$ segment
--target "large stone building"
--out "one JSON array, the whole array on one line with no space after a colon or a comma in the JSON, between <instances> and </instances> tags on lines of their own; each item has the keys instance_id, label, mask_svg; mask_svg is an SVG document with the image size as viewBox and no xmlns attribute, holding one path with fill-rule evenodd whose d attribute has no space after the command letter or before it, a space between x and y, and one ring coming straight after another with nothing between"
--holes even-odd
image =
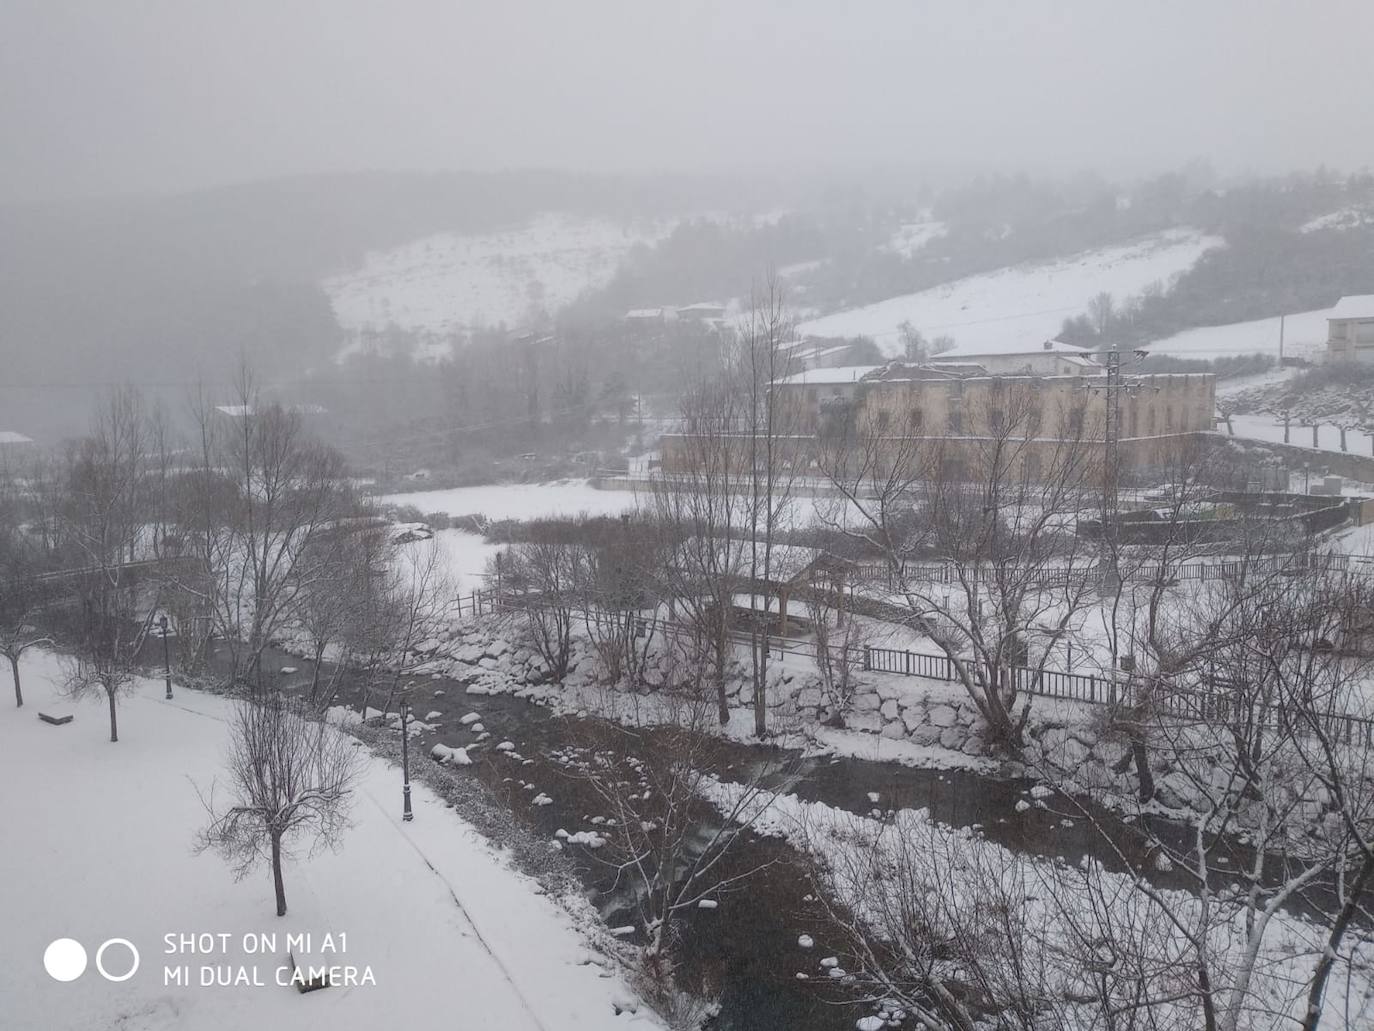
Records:
<instances>
[{"instance_id":1,"label":"large stone building","mask_svg":"<svg viewBox=\"0 0 1374 1031\"><path fill-rule=\"evenodd\" d=\"M868 441L891 440L893 447L938 449L945 466L977 476L978 465L998 441L1017 439L1018 473L1036 476L1054 467L1069 446L1091 450L1097 466L1106 456L1107 377L1105 367L1083 352L1052 348L1016 354L1014 372L996 372L965 354L952 360L814 369L772 383L771 403L778 406L778 424L805 450L845 437ZM1119 399L1120 474L1124 477L1167 464L1182 442L1215 428L1215 380L1212 374L1127 375ZM664 468L669 469L682 458L672 437L664 439Z\"/></svg>"},{"instance_id":2,"label":"large stone building","mask_svg":"<svg viewBox=\"0 0 1374 1031\"><path fill-rule=\"evenodd\" d=\"M1374 362L1374 295L1343 296L1327 316L1328 322L1327 356L1329 361L1343 361Z\"/></svg>"}]
</instances>

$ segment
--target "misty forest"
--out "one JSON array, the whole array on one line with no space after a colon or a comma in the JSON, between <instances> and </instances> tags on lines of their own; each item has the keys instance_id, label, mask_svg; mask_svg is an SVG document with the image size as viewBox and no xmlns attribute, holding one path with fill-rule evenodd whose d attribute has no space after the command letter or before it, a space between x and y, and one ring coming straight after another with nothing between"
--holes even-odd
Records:
<instances>
[{"instance_id":1,"label":"misty forest","mask_svg":"<svg viewBox=\"0 0 1374 1031\"><path fill-rule=\"evenodd\" d=\"M183 5L20 1L0 12L0 393L0 1023L5 1029L354 1029L442 1024L537 1031L1353 1031L1374 1026L1374 146L1373 9L1360 4L895 3L491 4Z\"/></svg>"}]
</instances>

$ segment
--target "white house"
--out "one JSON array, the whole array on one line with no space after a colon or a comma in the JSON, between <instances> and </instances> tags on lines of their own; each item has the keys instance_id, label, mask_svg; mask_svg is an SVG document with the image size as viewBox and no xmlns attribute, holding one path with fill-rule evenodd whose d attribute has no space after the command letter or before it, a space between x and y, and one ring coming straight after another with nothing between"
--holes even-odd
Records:
<instances>
[{"instance_id":1,"label":"white house","mask_svg":"<svg viewBox=\"0 0 1374 1031\"><path fill-rule=\"evenodd\" d=\"M1342 297L1337 304L1327 315L1328 326L1327 357L1329 361L1345 361L1374 362L1374 294Z\"/></svg>"}]
</instances>

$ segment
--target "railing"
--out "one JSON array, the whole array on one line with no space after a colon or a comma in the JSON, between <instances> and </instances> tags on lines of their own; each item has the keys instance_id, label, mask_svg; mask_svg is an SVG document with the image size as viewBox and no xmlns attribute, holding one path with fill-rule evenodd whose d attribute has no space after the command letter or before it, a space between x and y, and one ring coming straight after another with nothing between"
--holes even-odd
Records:
<instances>
[{"instance_id":1,"label":"railing","mask_svg":"<svg viewBox=\"0 0 1374 1031\"><path fill-rule=\"evenodd\" d=\"M1205 581L1231 578L1240 574L1288 570L1297 571L1317 570L1332 572L1346 572L1352 567L1352 556L1344 554L1298 554L1238 560L1200 561L1163 568L1164 579ZM895 571L885 562L865 559L858 564L876 578L885 577L889 587L896 587L903 579L909 582L952 584L963 582L987 583L1007 574L992 563L961 566L945 562L904 563ZM1075 578L1082 580L1100 575L1101 569L1095 556L1090 562L1061 566L1049 564L1031 571L1033 579L1039 586L1065 586ZM1150 582L1160 578L1161 567L1145 562L1122 561L1119 568L1122 578L1133 581ZM1012 576L1022 575L1013 568Z\"/></svg>"},{"instance_id":2,"label":"railing","mask_svg":"<svg viewBox=\"0 0 1374 1031\"><path fill-rule=\"evenodd\" d=\"M1125 675L1117 677L1011 665L1002 668L1003 682L1023 694L1095 705L1136 705L1136 681ZM1247 716L1246 702L1237 696L1234 686L1217 681L1204 691L1169 689L1152 694L1148 703L1174 718L1221 725ZM847 652L850 660L860 662L864 671L919 677L949 683L960 681L953 661L945 654L867 646ZM1335 744L1374 746L1374 719L1330 712L1319 717L1323 734ZM502 596L493 591L476 591L457 600L458 613L474 616L514 610L537 602L533 599ZM640 617L633 626L636 638L656 632L675 637L697 636L692 626L658 617ZM815 643L767 635L760 638L780 657L789 654L816 659ZM1263 725L1280 728L1294 723L1291 714L1279 707L1261 707L1260 720ZM580 616L601 623L612 615L593 610L578 610ZM736 642L757 640L746 632L732 631L729 638ZM1307 737L1301 725L1295 731Z\"/></svg>"},{"instance_id":3,"label":"railing","mask_svg":"<svg viewBox=\"0 0 1374 1031\"><path fill-rule=\"evenodd\" d=\"M1115 704L1122 693L1119 683L1112 678L1071 672L1013 665L1004 667L1003 672L1018 691L1037 695L1098 704ZM959 678L953 662L947 655L864 646L861 666L864 670L927 678L945 682L957 682Z\"/></svg>"}]
</instances>

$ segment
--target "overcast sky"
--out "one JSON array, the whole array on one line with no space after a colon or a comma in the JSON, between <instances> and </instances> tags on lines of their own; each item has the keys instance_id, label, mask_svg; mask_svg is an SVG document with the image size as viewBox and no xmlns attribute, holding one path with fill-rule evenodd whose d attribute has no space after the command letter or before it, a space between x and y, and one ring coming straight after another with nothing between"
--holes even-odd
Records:
<instances>
[{"instance_id":1,"label":"overcast sky","mask_svg":"<svg viewBox=\"0 0 1374 1031\"><path fill-rule=\"evenodd\" d=\"M605 170L717 170L735 166L865 168L907 162L1052 171L1148 172L1203 156L1223 172L1374 166L1374 0L1025 0L183 0L0 0L0 199L185 189L284 174L324 171L540 166Z\"/></svg>"}]
</instances>

